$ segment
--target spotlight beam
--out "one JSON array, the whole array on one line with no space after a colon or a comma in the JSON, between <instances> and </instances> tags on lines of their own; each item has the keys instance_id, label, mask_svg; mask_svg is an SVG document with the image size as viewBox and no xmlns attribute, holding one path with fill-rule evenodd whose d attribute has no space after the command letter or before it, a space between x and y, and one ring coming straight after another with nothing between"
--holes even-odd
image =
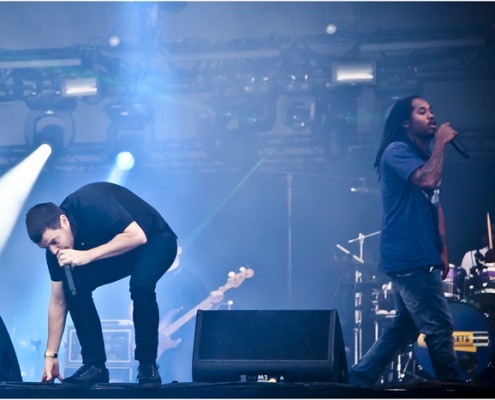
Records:
<instances>
[{"instance_id":1,"label":"spotlight beam","mask_svg":"<svg viewBox=\"0 0 495 400\"><path fill-rule=\"evenodd\" d=\"M203 220L195 229L192 233L184 242L182 247L185 248L193 243L196 239L204 230L214 218L223 208L230 200L235 194L247 181L253 174L261 165L266 158L272 154L276 150L273 150L266 153L247 173L236 185L232 190L217 206L211 213L206 216Z\"/></svg>"},{"instance_id":2,"label":"spotlight beam","mask_svg":"<svg viewBox=\"0 0 495 400\"><path fill-rule=\"evenodd\" d=\"M46 144L42 144L32 153L26 158L6 173L0 179L0 197L2 200L2 205L0 208L0 221L2 222L0 226L0 254L1 254L23 207L43 167L52 153L52 148Z\"/></svg>"}]
</instances>

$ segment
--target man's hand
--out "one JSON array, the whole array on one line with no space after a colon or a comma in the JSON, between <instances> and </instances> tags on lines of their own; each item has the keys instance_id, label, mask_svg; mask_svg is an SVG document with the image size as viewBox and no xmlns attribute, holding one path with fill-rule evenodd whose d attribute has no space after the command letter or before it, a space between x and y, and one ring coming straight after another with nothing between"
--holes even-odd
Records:
<instances>
[{"instance_id":1,"label":"man's hand","mask_svg":"<svg viewBox=\"0 0 495 400\"><path fill-rule=\"evenodd\" d=\"M49 357L45 357L45 363L43 373L42 372L41 382L52 383L57 379L63 382L63 377L59 371L59 362L57 358Z\"/></svg>"},{"instance_id":2,"label":"man's hand","mask_svg":"<svg viewBox=\"0 0 495 400\"><path fill-rule=\"evenodd\" d=\"M58 262L61 267L67 265L74 267L83 265L88 264L92 261L89 251L82 250L66 249L60 249L56 255Z\"/></svg>"},{"instance_id":3,"label":"man's hand","mask_svg":"<svg viewBox=\"0 0 495 400\"><path fill-rule=\"evenodd\" d=\"M457 134L457 133L450 125L450 123L446 122L448 123L443 123L438 129L435 135L436 140L438 140L446 144L450 142L454 139Z\"/></svg>"}]
</instances>

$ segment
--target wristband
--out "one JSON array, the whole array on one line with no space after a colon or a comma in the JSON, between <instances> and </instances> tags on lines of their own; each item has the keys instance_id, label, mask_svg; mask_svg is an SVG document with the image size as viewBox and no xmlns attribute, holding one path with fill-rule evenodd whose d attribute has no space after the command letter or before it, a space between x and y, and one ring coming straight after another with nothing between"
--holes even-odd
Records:
<instances>
[{"instance_id":1,"label":"wristband","mask_svg":"<svg viewBox=\"0 0 495 400\"><path fill-rule=\"evenodd\" d=\"M47 357L54 358L58 358L58 353L55 352L45 351L44 355L45 359Z\"/></svg>"}]
</instances>

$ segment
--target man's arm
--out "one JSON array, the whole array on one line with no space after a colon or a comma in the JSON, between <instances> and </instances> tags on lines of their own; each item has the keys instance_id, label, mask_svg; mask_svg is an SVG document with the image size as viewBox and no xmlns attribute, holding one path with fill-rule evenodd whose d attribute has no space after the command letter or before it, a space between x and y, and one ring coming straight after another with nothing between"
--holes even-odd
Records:
<instances>
[{"instance_id":1,"label":"man's arm","mask_svg":"<svg viewBox=\"0 0 495 400\"><path fill-rule=\"evenodd\" d=\"M147 238L145 233L141 227L135 222L130 223L122 233L118 234L112 239L106 243L88 250L61 249L57 254L59 265L63 265L80 266L99 260L117 256L126 253L147 242Z\"/></svg>"},{"instance_id":2,"label":"man's arm","mask_svg":"<svg viewBox=\"0 0 495 400\"><path fill-rule=\"evenodd\" d=\"M67 313L67 306L62 282L56 282L52 281L51 286L51 294L48 312L48 335L46 351L48 353L58 353L65 325ZM63 379L59 370L59 362L58 358L46 356L41 381L54 381L55 377L61 380Z\"/></svg>"},{"instance_id":3,"label":"man's arm","mask_svg":"<svg viewBox=\"0 0 495 400\"><path fill-rule=\"evenodd\" d=\"M420 167L414 171L411 177L411 180L413 184L423 189L435 189L439 185L442 176L445 152L446 146L456 135L455 131L451 128L449 123L444 123L439 128L435 136L435 142L429 159Z\"/></svg>"}]
</instances>

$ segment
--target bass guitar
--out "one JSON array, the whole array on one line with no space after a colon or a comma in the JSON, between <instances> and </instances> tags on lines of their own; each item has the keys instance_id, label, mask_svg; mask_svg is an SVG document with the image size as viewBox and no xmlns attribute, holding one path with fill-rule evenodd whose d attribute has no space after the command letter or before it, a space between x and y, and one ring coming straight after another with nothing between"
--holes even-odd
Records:
<instances>
[{"instance_id":1,"label":"bass guitar","mask_svg":"<svg viewBox=\"0 0 495 400\"><path fill-rule=\"evenodd\" d=\"M180 343L180 339L172 340L171 336L185 324L194 317L195 317L198 310L208 310L221 301L223 297L210 293L210 295L190 310L184 314L172 323L170 323L171 316L177 312L177 310L170 310L174 313L167 313L167 316L160 321L159 328L159 332L158 359L167 349L175 347ZM230 289L239 287L243 283L246 278L250 278L254 275L254 271L250 268L240 267L239 272L238 273L230 272L226 283L218 288L217 291L223 294Z\"/></svg>"}]
</instances>

